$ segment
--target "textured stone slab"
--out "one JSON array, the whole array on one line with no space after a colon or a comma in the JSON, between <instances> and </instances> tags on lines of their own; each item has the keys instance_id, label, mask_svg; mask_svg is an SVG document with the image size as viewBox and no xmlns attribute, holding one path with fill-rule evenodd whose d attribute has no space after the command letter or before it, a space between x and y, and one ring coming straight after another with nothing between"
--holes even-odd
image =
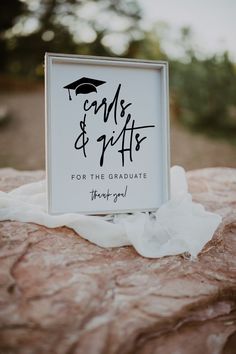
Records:
<instances>
[{"instance_id":1,"label":"textured stone slab","mask_svg":"<svg viewBox=\"0 0 236 354\"><path fill-rule=\"evenodd\" d=\"M38 225L7 221L0 224L0 353L39 354L43 353L52 354L126 354L130 353L141 354L219 354L235 354L236 341L236 170L222 168L193 171L188 173L189 186L195 200L201 202L208 210L220 213L225 218L213 238L205 247L196 261L190 261L186 255L167 257L156 260L145 259L140 256L130 246L112 250L100 248L84 240L67 228L48 229ZM6 191L21 184L38 180L44 177L43 171L31 172L19 172L9 169L0 170L0 189Z\"/></svg>"}]
</instances>

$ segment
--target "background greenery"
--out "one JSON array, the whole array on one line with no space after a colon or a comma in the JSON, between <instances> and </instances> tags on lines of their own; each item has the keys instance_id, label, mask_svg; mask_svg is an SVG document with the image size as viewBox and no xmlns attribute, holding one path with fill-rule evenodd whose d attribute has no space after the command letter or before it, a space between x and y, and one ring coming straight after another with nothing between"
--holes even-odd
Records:
<instances>
[{"instance_id":1,"label":"background greenery","mask_svg":"<svg viewBox=\"0 0 236 354\"><path fill-rule=\"evenodd\" d=\"M227 53L206 57L200 57L194 48L190 29L184 27L179 34L179 43L183 52L182 60L177 60L167 56L163 48L163 42L168 39L162 25L155 26L152 30L146 31L141 25L142 11L135 0L102 0L98 1L70 0L10 0L0 0L0 76L7 78L12 76L39 80L43 78L43 60L45 51L77 54L82 54L152 59L157 60L168 60L170 65L170 84L172 117L193 130L203 132L214 137L221 137L236 144L236 70L235 63L231 62ZM93 12L88 15L88 3L92 6ZM118 49L116 43L122 43Z\"/></svg>"}]
</instances>

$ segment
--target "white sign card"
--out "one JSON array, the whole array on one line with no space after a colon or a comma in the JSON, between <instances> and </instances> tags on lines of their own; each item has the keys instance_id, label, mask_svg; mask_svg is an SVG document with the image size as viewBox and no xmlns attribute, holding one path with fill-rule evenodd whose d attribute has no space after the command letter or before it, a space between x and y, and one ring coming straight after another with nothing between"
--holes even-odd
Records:
<instances>
[{"instance_id":1,"label":"white sign card","mask_svg":"<svg viewBox=\"0 0 236 354\"><path fill-rule=\"evenodd\" d=\"M167 201L169 196L169 128L168 105L168 67L166 62L146 61L54 54L47 53L45 62L46 129L47 180L48 190L48 211L53 214L73 212L89 214L97 214L144 211L154 211L163 203Z\"/></svg>"}]
</instances>

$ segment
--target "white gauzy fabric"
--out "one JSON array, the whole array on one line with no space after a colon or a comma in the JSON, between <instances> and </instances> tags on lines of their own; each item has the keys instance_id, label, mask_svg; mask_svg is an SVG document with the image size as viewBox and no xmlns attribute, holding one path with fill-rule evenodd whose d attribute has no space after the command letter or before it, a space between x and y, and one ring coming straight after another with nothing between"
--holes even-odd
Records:
<instances>
[{"instance_id":1,"label":"white gauzy fabric","mask_svg":"<svg viewBox=\"0 0 236 354\"><path fill-rule=\"evenodd\" d=\"M60 215L49 215L46 210L46 183L43 181L27 184L15 189L8 193L0 192L0 221L7 220L26 222L30 222L42 225L52 228L62 226L66 226L72 229L82 237L95 244L102 247L118 247L128 245L132 245L141 256L152 258L156 258L168 255L174 255L189 251L192 257L196 257L203 247L211 238L221 221L221 217L216 214L205 211L203 206L193 202L191 196L187 190L187 183L184 168L177 166L171 167L171 199L163 205L154 213L137 213L130 215L126 214L108 215L104 217L98 216L87 216L75 213L71 213Z\"/></svg>"}]
</instances>

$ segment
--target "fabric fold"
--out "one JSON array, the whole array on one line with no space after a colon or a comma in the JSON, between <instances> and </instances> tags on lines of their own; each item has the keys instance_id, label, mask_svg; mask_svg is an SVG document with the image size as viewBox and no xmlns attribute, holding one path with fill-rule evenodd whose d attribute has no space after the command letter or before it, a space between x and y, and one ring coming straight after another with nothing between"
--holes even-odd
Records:
<instances>
[{"instance_id":1,"label":"fabric fold","mask_svg":"<svg viewBox=\"0 0 236 354\"><path fill-rule=\"evenodd\" d=\"M72 229L82 237L95 244L101 247L119 247L128 245L132 245L141 256L152 258L156 258L169 255L174 255L186 252L190 253L191 257L196 257L203 247L212 237L221 220L219 215L205 211L203 206L192 201L192 197L187 190L187 183L185 171L182 167L176 166L171 168L171 197L169 201L161 206L155 213L136 213L131 215L125 214L109 215L105 217L99 216L89 216L73 213L58 215L49 215L46 210L46 185L45 181L41 181L24 185L15 189L8 193L0 192L0 221L7 220L36 223L50 228L66 226Z\"/></svg>"}]
</instances>

